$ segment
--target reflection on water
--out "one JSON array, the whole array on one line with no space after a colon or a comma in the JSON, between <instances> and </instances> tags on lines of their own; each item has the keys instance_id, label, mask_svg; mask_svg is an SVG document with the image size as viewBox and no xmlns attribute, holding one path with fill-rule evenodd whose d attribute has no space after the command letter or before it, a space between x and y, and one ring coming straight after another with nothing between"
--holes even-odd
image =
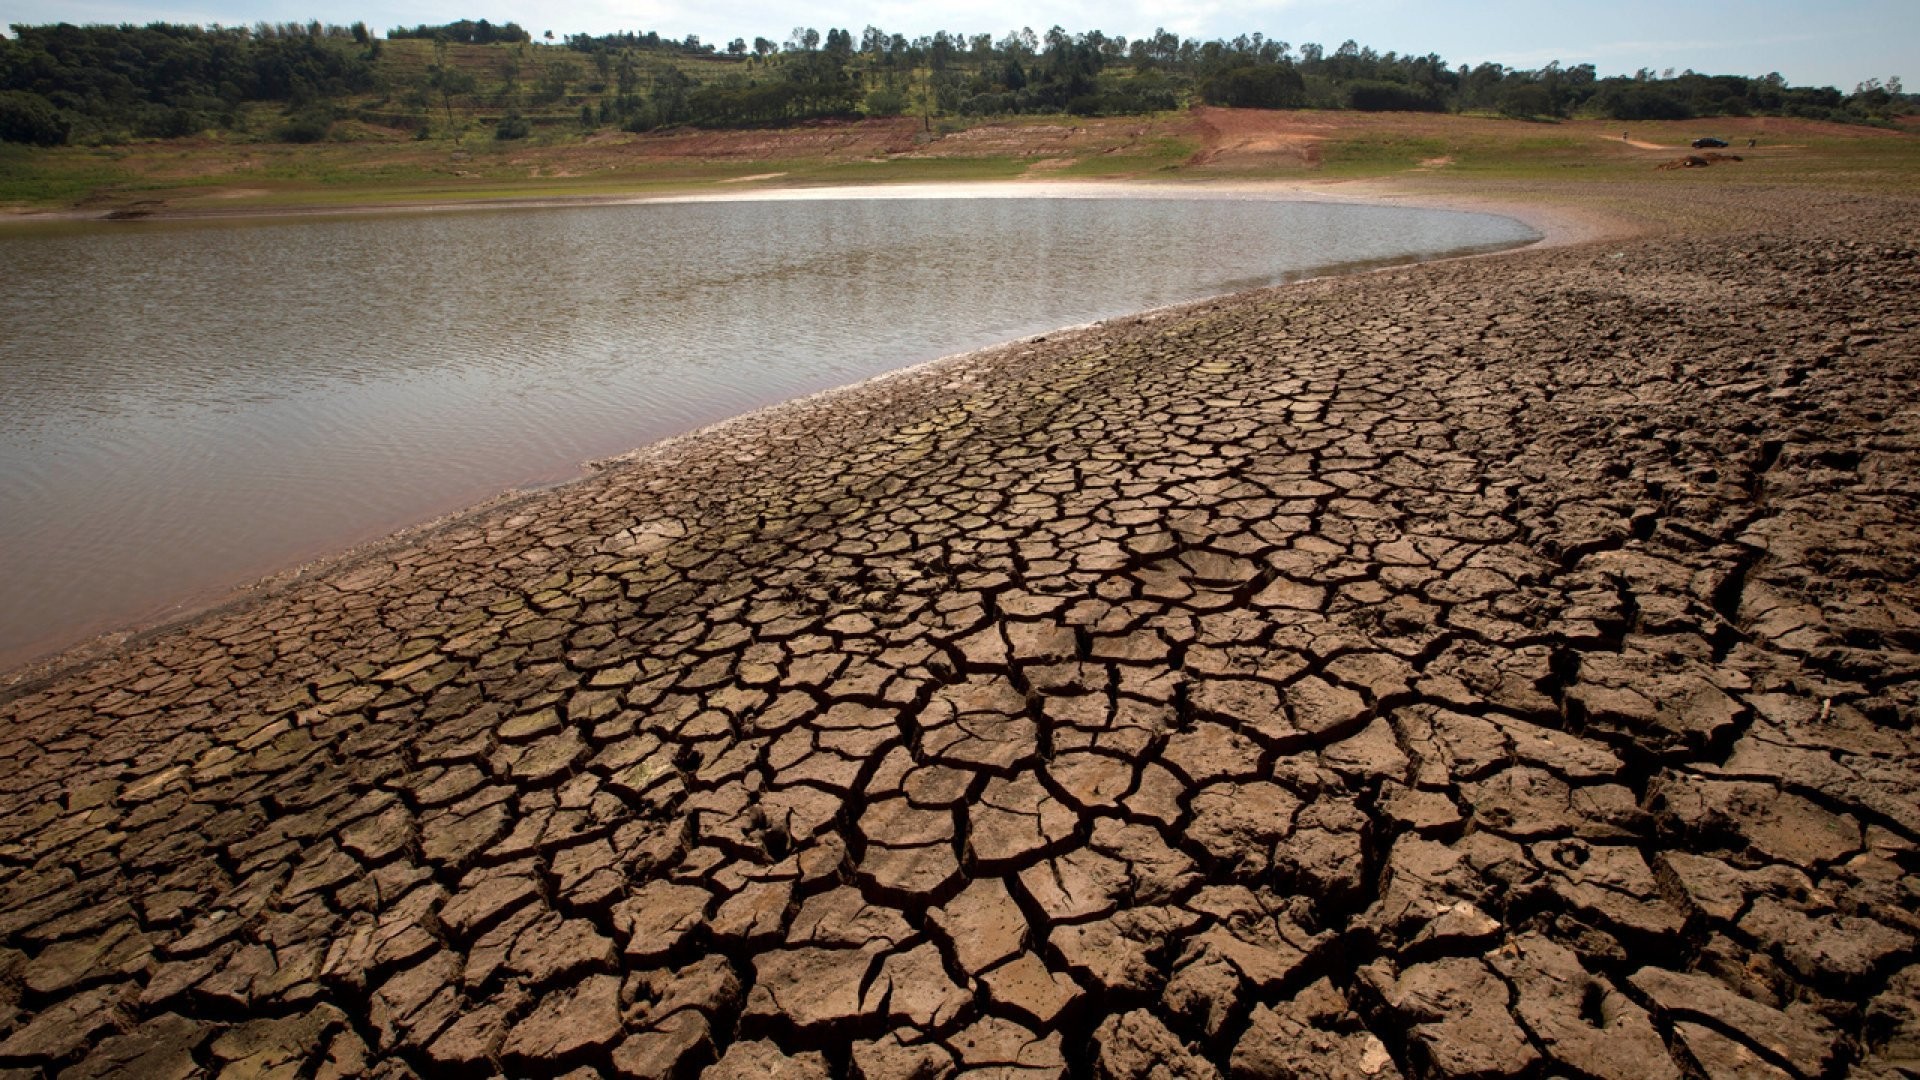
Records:
<instances>
[{"instance_id":1,"label":"reflection on water","mask_svg":"<svg viewBox=\"0 0 1920 1080\"><path fill-rule=\"evenodd\" d=\"M1220 199L893 199L659 204L296 221L58 226L0 232L0 578L0 668L115 627L157 618L270 572L514 488L569 477L580 464L751 409L920 361L1067 324L1296 277L1333 265L1511 245L1535 238L1523 225L1496 217L1396 208Z\"/></svg>"}]
</instances>

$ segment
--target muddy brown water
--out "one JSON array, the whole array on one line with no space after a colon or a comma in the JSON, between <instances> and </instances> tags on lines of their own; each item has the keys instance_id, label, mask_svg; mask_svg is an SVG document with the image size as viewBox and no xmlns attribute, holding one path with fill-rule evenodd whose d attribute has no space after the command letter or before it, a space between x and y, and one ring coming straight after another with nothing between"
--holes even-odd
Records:
<instances>
[{"instance_id":1,"label":"muddy brown water","mask_svg":"<svg viewBox=\"0 0 1920 1080\"><path fill-rule=\"evenodd\" d=\"M922 361L1058 327L1339 269L1517 246L1539 238L1524 224L1494 216L1409 208L1240 198L889 198L664 203L434 214L204 222L66 223L0 231L0 609L0 670L111 630L170 618L260 577L507 491L577 476L582 464L747 411Z\"/></svg>"}]
</instances>

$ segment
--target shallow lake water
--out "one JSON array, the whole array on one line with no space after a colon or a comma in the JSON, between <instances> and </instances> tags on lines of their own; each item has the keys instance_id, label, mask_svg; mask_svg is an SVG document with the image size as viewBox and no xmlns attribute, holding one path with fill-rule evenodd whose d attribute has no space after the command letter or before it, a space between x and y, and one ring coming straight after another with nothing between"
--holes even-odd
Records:
<instances>
[{"instance_id":1,"label":"shallow lake water","mask_svg":"<svg viewBox=\"0 0 1920 1080\"><path fill-rule=\"evenodd\" d=\"M170 617L262 576L514 489L577 476L584 460L609 456L740 413L933 358L1059 327L1343 268L1515 246L1538 236L1509 218L1410 208L1245 198L930 198L892 197L692 201L402 215L204 222L71 223L0 230L0 670L108 630Z\"/></svg>"}]
</instances>

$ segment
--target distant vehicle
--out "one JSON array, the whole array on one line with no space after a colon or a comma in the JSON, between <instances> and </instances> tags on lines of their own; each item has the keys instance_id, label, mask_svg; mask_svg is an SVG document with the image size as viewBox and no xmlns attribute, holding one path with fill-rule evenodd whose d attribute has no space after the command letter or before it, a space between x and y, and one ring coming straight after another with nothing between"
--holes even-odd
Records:
<instances>
[{"instance_id":1,"label":"distant vehicle","mask_svg":"<svg viewBox=\"0 0 1920 1080\"><path fill-rule=\"evenodd\" d=\"M1729 144L1723 140L1711 137L1703 137L1693 140L1691 147L1698 149L1719 148L1726 148Z\"/></svg>"}]
</instances>

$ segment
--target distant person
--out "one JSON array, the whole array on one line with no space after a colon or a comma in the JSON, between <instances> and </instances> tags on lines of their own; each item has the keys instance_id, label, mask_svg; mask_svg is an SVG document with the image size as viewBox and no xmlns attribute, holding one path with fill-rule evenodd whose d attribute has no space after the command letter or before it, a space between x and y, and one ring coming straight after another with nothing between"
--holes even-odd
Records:
<instances>
[{"instance_id":1,"label":"distant person","mask_svg":"<svg viewBox=\"0 0 1920 1080\"><path fill-rule=\"evenodd\" d=\"M1757 147L1757 138L1750 137L1748 143L1748 148L1751 149Z\"/></svg>"},{"instance_id":2,"label":"distant person","mask_svg":"<svg viewBox=\"0 0 1920 1080\"><path fill-rule=\"evenodd\" d=\"M1623 141L1628 141L1628 131L1623 131L1621 137Z\"/></svg>"}]
</instances>

